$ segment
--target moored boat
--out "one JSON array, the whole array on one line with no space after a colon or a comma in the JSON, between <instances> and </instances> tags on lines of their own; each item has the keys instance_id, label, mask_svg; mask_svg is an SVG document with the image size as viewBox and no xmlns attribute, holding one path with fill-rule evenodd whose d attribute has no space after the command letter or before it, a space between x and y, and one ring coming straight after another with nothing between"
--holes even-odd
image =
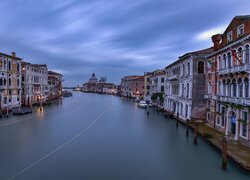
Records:
<instances>
[{"instance_id":1,"label":"moored boat","mask_svg":"<svg viewBox=\"0 0 250 180\"><path fill-rule=\"evenodd\" d=\"M143 100L138 103L138 107L146 108L147 106L147 105L146 101Z\"/></svg>"}]
</instances>

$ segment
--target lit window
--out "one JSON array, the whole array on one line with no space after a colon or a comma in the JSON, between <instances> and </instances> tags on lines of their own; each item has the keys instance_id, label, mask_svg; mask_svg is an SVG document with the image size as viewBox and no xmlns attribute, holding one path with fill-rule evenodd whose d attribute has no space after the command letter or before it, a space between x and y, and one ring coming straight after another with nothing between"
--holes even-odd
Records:
<instances>
[{"instance_id":1,"label":"lit window","mask_svg":"<svg viewBox=\"0 0 250 180\"><path fill-rule=\"evenodd\" d=\"M232 31L230 31L227 35L227 42L231 42L233 40L232 35Z\"/></svg>"},{"instance_id":2,"label":"lit window","mask_svg":"<svg viewBox=\"0 0 250 180\"><path fill-rule=\"evenodd\" d=\"M242 36L244 33L244 24L240 25L237 29L237 33L238 37Z\"/></svg>"}]
</instances>

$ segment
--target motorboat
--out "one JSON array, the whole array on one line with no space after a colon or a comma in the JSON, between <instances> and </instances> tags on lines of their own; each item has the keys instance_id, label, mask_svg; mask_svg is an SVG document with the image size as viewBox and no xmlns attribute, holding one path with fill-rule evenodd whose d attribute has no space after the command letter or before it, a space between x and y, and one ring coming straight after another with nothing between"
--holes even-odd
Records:
<instances>
[{"instance_id":1,"label":"motorboat","mask_svg":"<svg viewBox=\"0 0 250 180\"><path fill-rule=\"evenodd\" d=\"M138 98L135 98L135 102L140 102L140 98L136 97Z\"/></svg>"},{"instance_id":2,"label":"motorboat","mask_svg":"<svg viewBox=\"0 0 250 180\"><path fill-rule=\"evenodd\" d=\"M145 108L147 107L147 105L146 101L143 100L138 103L138 107Z\"/></svg>"}]
</instances>

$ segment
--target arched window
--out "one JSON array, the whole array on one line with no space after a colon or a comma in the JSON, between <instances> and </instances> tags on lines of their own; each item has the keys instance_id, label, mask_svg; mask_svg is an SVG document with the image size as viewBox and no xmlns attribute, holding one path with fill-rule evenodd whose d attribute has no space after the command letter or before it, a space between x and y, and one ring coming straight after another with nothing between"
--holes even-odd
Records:
<instances>
[{"instance_id":1,"label":"arched window","mask_svg":"<svg viewBox=\"0 0 250 180\"><path fill-rule=\"evenodd\" d=\"M228 78L227 83L227 96L231 96L231 90L230 85L231 87L231 82Z\"/></svg>"},{"instance_id":2,"label":"arched window","mask_svg":"<svg viewBox=\"0 0 250 180\"><path fill-rule=\"evenodd\" d=\"M204 74L204 61L199 61L198 64L198 74Z\"/></svg>"},{"instance_id":3,"label":"arched window","mask_svg":"<svg viewBox=\"0 0 250 180\"><path fill-rule=\"evenodd\" d=\"M180 114L183 115L183 104L181 102L181 110Z\"/></svg>"},{"instance_id":4,"label":"arched window","mask_svg":"<svg viewBox=\"0 0 250 180\"><path fill-rule=\"evenodd\" d=\"M8 61L8 70L11 70L11 61Z\"/></svg>"},{"instance_id":5,"label":"arched window","mask_svg":"<svg viewBox=\"0 0 250 180\"><path fill-rule=\"evenodd\" d=\"M232 87L233 97L236 97L237 93L237 88L236 79L233 79L232 83Z\"/></svg>"},{"instance_id":6,"label":"arched window","mask_svg":"<svg viewBox=\"0 0 250 180\"><path fill-rule=\"evenodd\" d=\"M249 58L249 45L246 45L245 48L245 52L244 50L245 54L245 63L249 63L250 59Z\"/></svg>"},{"instance_id":7,"label":"arched window","mask_svg":"<svg viewBox=\"0 0 250 180\"><path fill-rule=\"evenodd\" d=\"M224 53L223 58L223 68L226 68L226 55Z\"/></svg>"},{"instance_id":8,"label":"arched window","mask_svg":"<svg viewBox=\"0 0 250 180\"><path fill-rule=\"evenodd\" d=\"M9 78L9 82L8 83L10 87L11 85L11 78Z\"/></svg>"},{"instance_id":9,"label":"arched window","mask_svg":"<svg viewBox=\"0 0 250 180\"><path fill-rule=\"evenodd\" d=\"M21 64L17 63L17 70L19 73L20 69L20 65Z\"/></svg>"},{"instance_id":10,"label":"arched window","mask_svg":"<svg viewBox=\"0 0 250 180\"><path fill-rule=\"evenodd\" d=\"M247 78L244 79L245 89L245 96L246 98L249 97L249 79Z\"/></svg>"},{"instance_id":11,"label":"arched window","mask_svg":"<svg viewBox=\"0 0 250 180\"><path fill-rule=\"evenodd\" d=\"M242 80L240 77L238 80L238 92L239 90L238 95L239 97L243 97L243 87Z\"/></svg>"},{"instance_id":12,"label":"arched window","mask_svg":"<svg viewBox=\"0 0 250 180\"><path fill-rule=\"evenodd\" d=\"M190 74L190 63L188 63L188 77Z\"/></svg>"},{"instance_id":13,"label":"arched window","mask_svg":"<svg viewBox=\"0 0 250 180\"><path fill-rule=\"evenodd\" d=\"M184 95L184 84L182 84L182 98Z\"/></svg>"},{"instance_id":14,"label":"arched window","mask_svg":"<svg viewBox=\"0 0 250 180\"><path fill-rule=\"evenodd\" d=\"M5 59L4 61L4 70L8 69L7 68L7 63Z\"/></svg>"},{"instance_id":15,"label":"arched window","mask_svg":"<svg viewBox=\"0 0 250 180\"><path fill-rule=\"evenodd\" d=\"M185 65L183 63L183 76L185 76Z\"/></svg>"},{"instance_id":16,"label":"arched window","mask_svg":"<svg viewBox=\"0 0 250 180\"><path fill-rule=\"evenodd\" d=\"M189 97L189 84L187 84L187 92L186 97Z\"/></svg>"},{"instance_id":17,"label":"arched window","mask_svg":"<svg viewBox=\"0 0 250 180\"><path fill-rule=\"evenodd\" d=\"M223 68L222 63L223 63L220 55L218 58L219 65L219 69L222 69Z\"/></svg>"},{"instance_id":18,"label":"arched window","mask_svg":"<svg viewBox=\"0 0 250 180\"><path fill-rule=\"evenodd\" d=\"M186 113L185 117L188 118L188 105L186 103L186 107L185 110L186 108Z\"/></svg>"},{"instance_id":19,"label":"arched window","mask_svg":"<svg viewBox=\"0 0 250 180\"><path fill-rule=\"evenodd\" d=\"M221 94L221 81L218 82L218 87L217 92L220 96Z\"/></svg>"},{"instance_id":20,"label":"arched window","mask_svg":"<svg viewBox=\"0 0 250 180\"><path fill-rule=\"evenodd\" d=\"M231 61L231 53L229 52L227 53L228 67L231 67L232 66Z\"/></svg>"},{"instance_id":21,"label":"arched window","mask_svg":"<svg viewBox=\"0 0 250 180\"><path fill-rule=\"evenodd\" d=\"M225 97L226 93L226 82L227 81L223 80L223 91L222 95L224 95Z\"/></svg>"},{"instance_id":22,"label":"arched window","mask_svg":"<svg viewBox=\"0 0 250 180\"><path fill-rule=\"evenodd\" d=\"M238 57L239 61L238 64L242 64L243 60L243 52L241 47L239 48L238 49Z\"/></svg>"},{"instance_id":23,"label":"arched window","mask_svg":"<svg viewBox=\"0 0 250 180\"><path fill-rule=\"evenodd\" d=\"M5 86L7 82L5 77L3 81L4 82L4 86Z\"/></svg>"}]
</instances>

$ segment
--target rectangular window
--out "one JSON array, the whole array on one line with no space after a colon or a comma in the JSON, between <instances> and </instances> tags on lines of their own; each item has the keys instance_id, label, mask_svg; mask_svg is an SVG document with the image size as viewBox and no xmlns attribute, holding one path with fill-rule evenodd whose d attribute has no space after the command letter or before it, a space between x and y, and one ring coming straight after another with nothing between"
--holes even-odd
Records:
<instances>
[{"instance_id":1,"label":"rectangular window","mask_svg":"<svg viewBox=\"0 0 250 180\"><path fill-rule=\"evenodd\" d=\"M219 126L220 122L220 117L217 116L216 120L216 124L218 124Z\"/></svg>"},{"instance_id":2,"label":"rectangular window","mask_svg":"<svg viewBox=\"0 0 250 180\"><path fill-rule=\"evenodd\" d=\"M161 78L161 82L164 83L164 78Z\"/></svg>"},{"instance_id":3,"label":"rectangular window","mask_svg":"<svg viewBox=\"0 0 250 180\"><path fill-rule=\"evenodd\" d=\"M230 31L227 35L227 42L231 42L233 40L232 31Z\"/></svg>"},{"instance_id":4,"label":"rectangular window","mask_svg":"<svg viewBox=\"0 0 250 180\"><path fill-rule=\"evenodd\" d=\"M164 92L164 86L161 86L161 92Z\"/></svg>"},{"instance_id":5,"label":"rectangular window","mask_svg":"<svg viewBox=\"0 0 250 180\"><path fill-rule=\"evenodd\" d=\"M239 37L243 35L244 33L244 24L240 25L237 29L237 36Z\"/></svg>"}]
</instances>

